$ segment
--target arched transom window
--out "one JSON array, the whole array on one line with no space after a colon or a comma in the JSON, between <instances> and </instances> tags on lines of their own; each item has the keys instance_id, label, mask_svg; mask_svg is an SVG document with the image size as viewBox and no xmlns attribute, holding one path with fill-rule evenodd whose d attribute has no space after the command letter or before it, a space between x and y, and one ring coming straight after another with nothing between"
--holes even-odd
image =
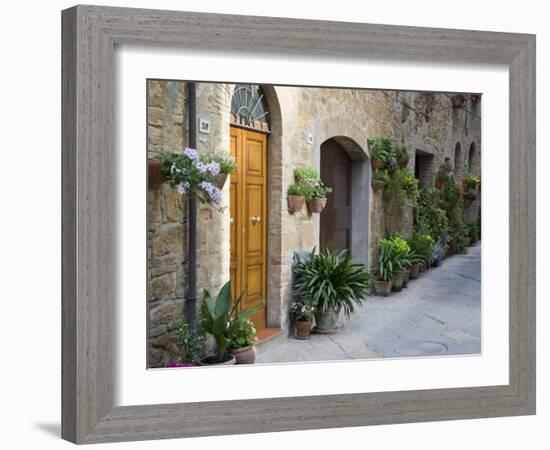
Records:
<instances>
[{"instance_id":1,"label":"arched transom window","mask_svg":"<svg viewBox=\"0 0 550 450\"><path fill-rule=\"evenodd\" d=\"M231 121L233 124L264 131L270 131L270 122L269 113L265 97L260 86L249 84L236 84L231 103Z\"/></svg>"}]
</instances>

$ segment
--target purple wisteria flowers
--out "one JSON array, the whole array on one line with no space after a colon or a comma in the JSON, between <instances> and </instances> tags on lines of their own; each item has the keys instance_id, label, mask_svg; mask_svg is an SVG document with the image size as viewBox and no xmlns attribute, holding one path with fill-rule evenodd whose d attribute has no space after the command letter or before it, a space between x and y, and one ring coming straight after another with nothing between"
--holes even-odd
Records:
<instances>
[{"instance_id":1,"label":"purple wisteria flowers","mask_svg":"<svg viewBox=\"0 0 550 450\"><path fill-rule=\"evenodd\" d=\"M216 186L210 182L201 182L199 186L208 196L212 202L218 204L221 202L222 196L221 190Z\"/></svg>"}]
</instances>

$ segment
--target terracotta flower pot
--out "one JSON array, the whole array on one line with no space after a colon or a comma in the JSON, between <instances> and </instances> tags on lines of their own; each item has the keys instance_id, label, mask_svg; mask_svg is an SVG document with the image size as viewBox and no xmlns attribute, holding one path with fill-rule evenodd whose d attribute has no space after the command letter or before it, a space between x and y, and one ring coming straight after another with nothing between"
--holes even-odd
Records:
<instances>
[{"instance_id":1,"label":"terracotta flower pot","mask_svg":"<svg viewBox=\"0 0 550 450\"><path fill-rule=\"evenodd\" d=\"M160 187L164 180L162 173L162 169L161 162L156 159L148 159L148 185L149 189L157 189Z\"/></svg>"},{"instance_id":2,"label":"terracotta flower pot","mask_svg":"<svg viewBox=\"0 0 550 450\"><path fill-rule=\"evenodd\" d=\"M227 173L220 172L215 178L213 182L213 184L221 190L224 186L226 182L228 175Z\"/></svg>"},{"instance_id":3,"label":"terracotta flower pot","mask_svg":"<svg viewBox=\"0 0 550 450\"><path fill-rule=\"evenodd\" d=\"M217 362L217 360L216 355L209 355L202 359L201 360L201 364L202 366L223 365L234 365L236 364L236 360L235 356L231 355L230 354L230 358L223 362Z\"/></svg>"},{"instance_id":4,"label":"terracotta flower pot","mask_svg":"<svg viewBox=\"0 0 550 450\"><path fill-rule=\"evenodd\" d=\"M400 271L393 274L392 289L394 291L398 292L402 289L405 276L406 276L406 271Z\"/></svg>"},{"instance_id":5,"label":"terracotta flower pot","mask_svg":"<svg viewBox=\"0 0 550 450\"><path fill-rule=\"evenodd\" d=\"M376 294L380 296L386 297L388 296L390 292L392 287L392 282L390 281L376 280L375 279L374 284Z\"/></svg>"},{"instance_id":6,"label":"terracotta flower pot","mask_svg":"<svg viewBox=\"0 0 550 450\"><path fill-rule=\"evenodd\" d=\"M419 277L420 267L421 267L421 263L416 263L412 265L410 269L410 277L411 279L415 279Z\"/></svg>"},{"instance_id":7,"label":"terracotta flower pot","mask_svg":"<svg viewBox=\"0 0 550 450\"><path fill-rule=\"evenodd\" d=\"M439 179L435 181L435 186L437 189L441 189L443 186L443 180Z\"/></svg>"},{"instance_id":8,"label":"terracotta flower pot","mask_svg":"<svg viewBox=\"0 0 550 450\"><path fill-rule=\"evenodd\" d=\"M303 196L292 195L288 195L288 201L289 211L292 215L293 214L302 210L305 204L305 197Z\"/></svg>"},{"instance_id":9,"label":"terracotta flower pot","mask_svg":"<svg viewBox=\"0 0 550 450\"><path fill-rule=\"evenodd\" d=\"M467 209L470 207L473 201L470 199L464 199L464 208Z\"/></svg>"},{"instance_id":10,"label":"terracotta flower pot","mask_svg":"<svg viewBox=\"0 0 550 450\"><path fill-rule=\"evenodd\" d=\"M310 334L312 321L300 320L296 320L296 333L295 335L296 339L305 340L310 339Z\"/></svg>"},{"instance_id":11,"label":"terracotta flower pot","mask_svg":"<svg viewBox=\"0 0 550 450\"><path fill-rule=\"evenodd\" d=\"M373 180L372 185L374 191L379 191L383 189L385 185L385 182L381 180L375 180L377 179Z\"/></svg>"},{"instance_id":12,"label":"terracotta flower pot","mask_svg":"<svg viewBox=\"0 0 550 450\"><path fill-rule=\"evenodd\" d=\"M240 348L231 350L231 354L236 360L236 364L254 364L256 359L256 347L252 344L245 347Z\"/></svg>"},{"instance_id":13,"label":"terracotta flower pot","mask_svg":"<svg viewBox=\"0 0 550 450\"><path fill-rule=\"evenodd\" d=\"M408 283L410 279L410 269L408 269L404 271L405 273L403 280L402 288L406 288L408 287Z\"/></svg>"},{"instance_id":14,"label":"terracotta flower pot","mask_svg":"<svg viewBox=\"0 0 550 450\"><path fill-rule=\"evenodd\" d=\"M385 165L384 163L385 162L379 159L373 158L372 157L371 162L372 168L376 170L383 169Z\"/></svg>"},{"instance_id":15,"label":"terracotta flower pot","mask_svg":"<svg viewBox=\"0 0 550 450\"><path fill-rule=\"evenodd\" d=\"M409 161L409 158L407 157L402 157L397 159L397 163L400 168L406 168Z\"/></svg>"},{"instance_id":16,"label":"terracotta flower pot","mask_svg":"<svg viewBox=\"0 0 550 450\"><path fill-rule=\"evenodd\" d=\"M327 200L326 198L317 198L313 197L308 203L309 208L312 213L319 213L325 208Z\"/></svg>"}]
</instances>

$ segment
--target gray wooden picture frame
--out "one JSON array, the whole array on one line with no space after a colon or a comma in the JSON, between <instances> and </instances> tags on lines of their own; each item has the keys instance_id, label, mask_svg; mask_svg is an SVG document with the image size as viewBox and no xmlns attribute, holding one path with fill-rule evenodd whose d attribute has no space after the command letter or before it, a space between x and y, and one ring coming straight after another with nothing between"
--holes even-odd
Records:
<instances>
[{"instance_id":1,"label":"gray wooden picture frame","mask_svg":"<svg viewBox=\"0 0 550 450\"><path fill-rule=\"evenodd\" d=\"M535 35L350 23L89 6L76 6L62 12L62 234L62 438L77 443L88 443L280 431L535 414ZM115 265L113 259L114 199L113 166L114 159L113 126L114 77L113 56L115 45L128 43L197 49L209 49L276 54L303 54L334 58L386 58L422 61L503 64L509 67L510 105L510 169L509 384L497 386L247 400L115 407L113 401L113 313Z\"/></svg>"}]
</instances>

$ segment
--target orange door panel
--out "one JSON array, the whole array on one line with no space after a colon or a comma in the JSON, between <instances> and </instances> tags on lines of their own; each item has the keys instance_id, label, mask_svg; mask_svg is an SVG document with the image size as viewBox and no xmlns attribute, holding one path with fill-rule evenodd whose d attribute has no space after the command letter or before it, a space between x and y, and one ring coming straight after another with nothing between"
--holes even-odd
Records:
<instances>
[{"instance_id":1,"label":"orange door panel","mask_svg":"<svg viewBox=\"0 0 550 450\"><path fill-rule=\"evenodd\" d=\"M266 301L267 291L267 138L265 134L239 128L231 127L231 154L237 159L237 169L231 176L230 201L231 223L231 246L230 269L232 283L235 297L244 291L243 308L251 307ZM258 330L266 328L266 306L265 304L255 312L252 318Z\"/></svg>"}]
</instances>

